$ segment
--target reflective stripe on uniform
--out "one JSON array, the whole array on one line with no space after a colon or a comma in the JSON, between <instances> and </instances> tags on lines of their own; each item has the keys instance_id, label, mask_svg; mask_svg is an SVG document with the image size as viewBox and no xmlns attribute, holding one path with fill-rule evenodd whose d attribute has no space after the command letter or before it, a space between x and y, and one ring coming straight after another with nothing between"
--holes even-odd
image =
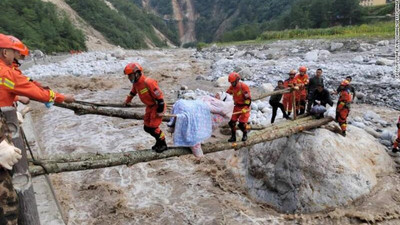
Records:
<instances>
[{"instance_id":1,"label":"reflective stripe on uniform","mask_svg":"<svg viewBox=\"0 0 400 225\"><path fill-rule=\"evenodd\" d=\"M140 90L140 94L144 94L144 93L148 92L148 88L143 88L145 89Z\"/></svg>"},{"instance_id":2,"label":"reflective stripe on uniform","mask_svg":"<svg viewBox=\"0 0 400 225\"><path fill-rule=\"evenodd\" d=\"M11 89L14 89L15 85L15 83L10 80L6 78L0 78L0 85L3 85Z\"/></svg>"},{"instance_id":3,"label":"reflective stripe on uniform","mask_svg":"<svg viewBox=\"0 0 400 225\"><path fill-rule=\"evenodd\" d=\"M54 92L55 91L49 90L50 96L49 102L54 102L56 96Z\"/></svg>"}]
</instances>

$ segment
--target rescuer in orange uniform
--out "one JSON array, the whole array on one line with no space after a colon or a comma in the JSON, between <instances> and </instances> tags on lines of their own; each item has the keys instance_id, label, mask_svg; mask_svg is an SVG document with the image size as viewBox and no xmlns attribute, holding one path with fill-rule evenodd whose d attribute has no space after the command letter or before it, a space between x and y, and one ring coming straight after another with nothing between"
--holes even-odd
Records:
<instances>
[{"instance_id":1,"label":"rescuer in orange uniform","mask_svg":"<svg viewBox=\"0 0 400 225\"><path fill-rule=\"evenodd\" d=\"M152 79L147 77L143 74L143 70L141 66L137 63L129 63L124 70L124 74L128 75L128 79L130 80L133 85L130 93L127 97L125 101L126 105L130 103L135 95L138 94L140 99L146 106L146 110L144 118L144 130L156 139L156 144L151 148L159 153L167 150L167 146L164 133L159 127L162 121L162 118L166 108L166 104L164 103L164 99L163 94L156 81Z\"/></svg>"},{"instance_id":2,"label":"rescuer in orange uniform","mask_svg":"<svg viewBox=\"0 0 400 225\"><path fill-rule=\"evenodd\" d=\"M343 80L340 86L339 100L338 101L336 111L336 120L339 124L341 128L343 137L344 136L346 136L347 122L347 118L350 111L350 103L352 100L350 93L349 85L349 81L347 80Z\"/></svg>"},{"instance_id":3,"label":"rescuer in orange uniform","mask_svg":"<svg viewBox=\"0 0 400 225\"><path fill-rule=\"evenodd\" d=\"M47 90L43 89L28 81L27 77L23 75L12 67L12 64L17 57L19 53L24 50L18 47L14 44L15 40L4 34L0 34L0 103L0 107L13 106L13 103L17 95L24 96L34 100L46 103L53 103L55 102L59 103L64 102L70 103L76 100L74 98L72 95L63 95L55 92L51 90Z\"/></svg>"},{"instance_id":4,"label":"rescuer in orange uniform","mask_svg":"<svg viewBox=\"0 0 400 225\"><path fill-rule=\"evenodd\" d=\"M248 120L250 116L251 95L249 87L244 83L240 81L240 76L237 72L233 72L229 74L228 81L232 84L226 92L229 94L233 95L234 105L233 114L229 123L231 130L231 137L227 142L236 142L236 124L239 119L239 126L238 124L239 129L243 132L242 141L247 141L247 128L246 128Z\"/></svg>"},{"instance_id":5,"label":"rescuer in orange uniform","mask_svg":"<svg viewBox=\"0 0 400 225\"><path fill-rule=\"evenodd\" d=\"M12 40L14 44L15 48L20 49L22 50L18 51L19 54L17 54L15 59L14 60L12 65L13 69L21 73L22 75L22 72L19 67L21 66L19 60L24 60L29 54L29 50L25 44L17 38L13 36L9 35L8 35ZM35 81L28 77L26 78L31 82L32 82L39 87L47 89L51 89L50 88L46 87L43 87L39 82Z\"/></svg>"},{"instance_id":6,"label":"rescuer in orange uniform","mask_svg":"<svg viewBox=\"0 0 400 225\"><path fill-rule=\"evenodd\" d=\"M14 60L22 49L17 47L13 39L3 34L0 34L0 107L12 107L16 95L26 96L39 101L48 103L51 102L73 102L74 100L73 96L69 95L65 96L54 92L51 90L45 90L38 87L31 82L30 82L19 72L13 69L12 64ZM0 151L0 224L17 224L18 213L18 198L14 190L10 173L6 170L11 170L13 165L21 158L21 151L4 139L8 131L4 118L0 113L0 136L1 136Z\"/></svg>"},{"instance_id":7,"label":"rescuer in orange uniform","mask_svg":"<svg viewBox=\"0 0 400 225\"><path fill-rule=\"evenodd\" d=\"M283 104L288 116L291 114L293 106L293 97L292 93L285 93L283 96ZM288 79L284 81L284 87L287 88L292 88L296 85L295 81L297 81L293 78L295 78L296 72L295 70L291 70L289 73L289 77Z\"/></svg>"},{"instance_id":8,"label":"rescuer in orange uniform","mask_svg":"<svg viewBox=\"0 0 400 225\"><path fill-rule=\"evenodd\" d=\"M398 131L396 140L394 141L392 151L394 153L399 152L400 135L400 116L399 116L397 124Z\"/></svg>"},{"instance_id":9,"label":"rescuer in orange uniform","mask_svg":"<svg viewBox=\"0 0 400 225\"><path fill-rule=\"evenodd\" d=\"M299 74L296 75L295 78L296 85L300 88L299 89L296 93L296 104L298 112L298 115L301 115L305 113L305 109L307 96L307 86L309 83L309 77L307 73L306 75L307 69L305 66L301 66L299 69Z\"/></svg>"}]
</instances>

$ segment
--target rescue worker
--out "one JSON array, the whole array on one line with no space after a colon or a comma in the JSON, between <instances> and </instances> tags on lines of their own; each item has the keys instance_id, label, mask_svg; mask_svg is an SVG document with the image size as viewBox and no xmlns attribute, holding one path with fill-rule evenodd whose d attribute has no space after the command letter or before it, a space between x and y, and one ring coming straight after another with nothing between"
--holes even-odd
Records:
<instances>
[{"instance_id":1,"label":"rescue worker","mask_svg":"<svg viewBox=\"0 0 400 225\"><path fill-rule=\"evenodd\" d=\"M272 106L273 110L272 116L271 119L271 124L273 124L275 120L277 113L277 109L280 108L283 114L283 118L288 119L289 119L289 116L285 112L283 104L280 102L282 98L282 94L277 94L279 95L273 95L270 97L269 104ZM278 86L273 90L275 91L280 90L285 88L282 80L280 80L278 82Z\"/></svg>"},{"instance_id":2,"label":"rescue worker","mask_svg":"<svg viewBox=\"0 0 400 225\"><path fill-rule=\"evenodd\" d=\"M4 34L0 34L0 107L9 107L13 106L14 101L17 95L25 96L38 101L49 103L57 102L60 103L64 101L68 103L74 101L74 97L71 95L63 95L50 90L45 90L38 87L34 84L30 82L19 72L13 69L12 64L19 53L22 49L15 45L15 40ZM6 170L11 170L13 165L21 158L17 155L21 152L12 146L1 141L0 148L0 160L5 160L0 163L0 202L0 224L16 224L18 215L18 200L12 185L10 176ZM18 153L16 156L14 152ZM3 120L3 125L5 124Z\"/></svg>"},{"instance_id":3,"label":"rescue worker","mask_svg":"<svg viewBox=\"0 0 400 225\"><path fill-rule=\"evenodd\" d=\"M322 83L319 83L317 86L316 90L313 93L309 101L309 105L312 106L320 105L326 108L327 103L328 104L331 106L333 106L333 102L330 95L329 91L326 89L324 87ZM316 116L318 119L323 117L323 113L316 113ZM310 114L312 110L310 108Z\"/></svg>"},{"instance_id":4,"label":"rescue worker","mask_svg":"<svg viewBox=\"0 0 400 225\"><path fill-rule=\"evenodd\" d=\"M312 98L314 93L318 86L319 85L325 86L324 85L324 81L322 77L322 73L324 72L320 68L316 70L316 74L309 80L308 91L308 95L307 113L310 113L311 108L313 103Z\"/></svg>"},{"instance_id":5,"label":"rescue worker","mask_svg":"<svg viewBox=\"0 0 400 225\"><path fill-rule=\"evenodd\" d=\"M399 152L400 134L400 116L399 116L397 124L396 124L398 129L397 133L397 137L393 144L392 152L395 153Z\"/></svg>"},{"instance_id":6,"label":"rescue worker","mask_svg":"<svg viewBox=\"0 0 400 225\"><path fill-rule=\"evenodd\" d=\"M283 96L283 104L288 116L290 116L292 111L293 105L293 97L292 93L285 93ZM287 88L294 88L296 85L295 79L294 79L297 72L295 70L291 70L289 73L289 77L288 79L284 81L284 87Z\"/></svg>"},{"instance_id":7,"label":"rescue worker","mask_svg":"<svg viewBox=\"0 0 400 225\"><path fill-rule=\"evenodd\" d=\"M151 148L158 153L160 153L167 150L167 146L164 133L159 127L162 121L162 118L166 109L166 105L164 102L164 98L163 93L159 87L157 81L147 77L143 74L143 70L141 66L137 63L129 63L124 70L124 74L128 76L128 78L133 85L131 91L127 97L126 96L125 105L129 104L132 100L135 95L138 94L141 101L146 105L146 109L144 119L144 131L148 133L156 139L156 144Z\"/></svg>"},{"instance_id":8,"label":"rescue worker","mask_svg":"<svg viewBox=\"0 0 400 225\"><path fill-rule=\"evenodd\" d=\"M243 132L242 141L247 141L247 123L250 116L251 95L249 87L244 83L240 81L240 76L237 72L233 72L228 75L228 80L231 84L231 85L226 92L233 96L234 103L234 107L232 116L230 122L228 123L231 129L231 137L227 142L236 142L236 124L239 119L239 126L238 124L239 129Z\"/></svg>"},{"instance_id":9,"label":"rescue worker","mask_svg":"<svg viewBox=\"0 0 400 225\"><path fill-rule=\"evenodd\" d=\"M340 86L339 99L337 104L336 113L336 120L339 124L341 128L343 137L344 136L346 136L347 122L347 118L350 111L350 104L352 100L351 98L349 86L349 81L347 80L343 80Z\"/></svg>"},{"instance_id":10,"label":"rescue worker","mask_svg":"<svg viewBox=\"0 0 400 225\"><path fill-rule=\"evenodd\" d=\"M305 66L301 66L299 69L299 75L298 73L295 77L296 86L300 87L298 91L296 91L296 110L298 111L298 115L301 115L305 113L306 102L307 98L307 87L309 83L309 77L307 73L306 75L307 69Z\"/></svg>"},{"instance_id":11,"label":"rescue worker","mask_svg":"<svg viewBox=\"0 0 400 225\"><path fill-rule=\"evenodd\" d=\"M17 52L17 54L14 60L12 65L13 69L20 73L20 74L24 76L22 73L22 71L20 69L21 64L20 64L19 60L24 60L29 54L29 50L26 45L24 45L22 41L15 37L10 35L7 36L12 40L15 47L16 48L21 50ZM18 101L24 104L29 104L30 100L28 97L22 96L16 96L15 101L16 102ZM39 82L35 81L28 77L25 77L29 80L28 81L32 82L37 86L41 88L50 89L49 87L43 87Z\"/></svg>"},{"instance_id":12,"label":"rescue worker","mask_svg":"<svg viewBox=\"0 0 400 225\"><path fill-rule=\"evenodd\" d=\"M349 83L348 89L349 89L352 96L352 100L354 100L356 96L356 92L354 87L355 86L351 85L352 78L351 76L347 76L346 79ZM334 94L338 94L340 91L340 85L334 93Z\"/></svg>"}]
</instances>

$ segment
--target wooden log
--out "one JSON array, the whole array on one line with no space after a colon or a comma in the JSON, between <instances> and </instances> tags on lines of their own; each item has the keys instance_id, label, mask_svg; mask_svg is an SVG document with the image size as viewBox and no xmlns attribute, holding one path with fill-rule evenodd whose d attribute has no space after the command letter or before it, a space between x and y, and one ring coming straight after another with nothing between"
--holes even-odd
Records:
<instances>
[{"instance_id":1,"label":"wooden log","mask_svg":"<svg viewBox=\"0 0 400 225\"><path fill-rule=\"evenodd\" d=\"M262 94L256 98L253 99L253 101L260 100L267 97L274 95L289 93L291 92L291 88L286 88L284 89L278 90L270 92L269 92Z\"/></svg>"},{"instance_id":2,"label":"wooden log","mask_svg":"<svg viewBox=\"0 0 400 225\"><path fill-rule=\"evenodd\" d=\"M14 145L22 151L22 157L13 167L13 184L18 196L19 202L19 206L18 225L40 225L39 215L38 213L36 201L32 183L31 174L29 173L28 166L27 154L24 139L23 141L21 130L17 116L15 107L2 107L1 110L6 118L7 124L12 134L12 141Z\"/></svg>"},{"instance_id":3,"label":"wooden log","mask_svg":"<svg viewBox=\"0 0 400 225\"><path fill-rule=\"evenodd\" d=\"M42 165L43 166L31 165L29 169L34 176L45 174L46 172L51 173L55 173L103 168L122 165L132 165L138 163L191 154L190 148L173 147L160 154L158 154L151 150L132 151L123 153L92 154L87 154L73 157L55 158L47 160L42 160L35 163ZM271 126L267 131L265 130L253 132L249 134L249 139L245 142L230 143L226 142L215 142L202 145L203 152L206 154L231 149L238 149L251 146L260 143L269 141L301 132L305 130L313 129L333 121L331 117L319 119L310 119L308 116L294 121L284 121L285 126L280 127ZM45 167L46 171L42 168Z\"/></svg>"},{"instance_id":4,"label":"wooden log","mask_svg":"<svg viewBox=\"0 0 400 225\"><path fill-rule=\"evenodd\" d=\"M130 110L124 110L112 108L100 107L89 106L75 103L65 104L67 103L57 103L54 105L63 108L72 110L78 115L82 115L91 114L107 116L113 117L117 117L125 119L130 119L143 120L144 116L144 112L137 112ZM163 118L163 122L164 121L168 122L170 117L167 116Z\"/></svg>"},{"instance_id":5,"label":"wooden log","mask_svg":"<svg viewBox=\"0 0 400 225\"><path fill-rule=\"evenodd\" d=\"M131 103L127 105L125 105L121 103L101 103L82 101L75 101L74 103L87 106L99 107L103 107L120 108L143 108L147 106L143 104L139 104ZM167 107L173 105L173 103L167 103Z\"/></svg>"}]
</instances>

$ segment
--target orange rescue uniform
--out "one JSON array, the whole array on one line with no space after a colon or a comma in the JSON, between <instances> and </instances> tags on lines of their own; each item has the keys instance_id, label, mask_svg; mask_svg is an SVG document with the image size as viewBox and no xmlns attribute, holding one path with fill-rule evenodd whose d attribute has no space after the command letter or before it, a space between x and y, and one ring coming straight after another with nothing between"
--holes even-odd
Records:
<instances>
[{"instance_id":1,"label":"orange rescue uniform","mask_svg":"<svg viewBox=\"0 0 400 225\"><path fill-rule=\"evenodd\" d=\"M286 111L290 113L292 112L293 104L293 96L291 92L289 93L285 93L283 96L283 103L285 110ZM284 87L287 88L294 87L296 85L296 81L293 77L293 79L288 78L290 79L285 80L284 83Z\"/></svg>"},{"instance_id":2,"label":"orange rescue uniform","mask_svg":"<svg viewBox=\"0 0 400 225\"><path fill-rule=\"evenodd\" d=\"M43 89L28 81L27 77L23 75L19 72L15 70L10 66L6 65L4 61L0 60L0 107L13 106L13 103L17 95L25 96L32 99L42 102L55 102L60 103L64 101L65 97L64 95L55 92L51 90L47 90Z\"/></svg>"},{"instance_id":3,"label":"orange rescue uniform","mask_svg":"<svg viewBox=\"0 0 400 225\"><path fill-rule=\"evenodd\" d=\"M307 92L306 87L309 83L309 78L308 74L304 74L304 75L297 74L294 79L295 79L295 82L299 88L298 92L297 90L296 93L296 104L297 110L305 110L305 106L307 97Z\"/></svg>"},{"instance_id":4,"label":"orange rescue uniform","mask_svg":"<svg viewBox=\"0 0 400 225\"><path fill-rule=\"evenodd\" d=\"M251 93L249 88L246 84L242 82L238 82L238 84L234 87L233 88L232 84L226 92L227 93L233 95L234 105L233 113L237 113L239 114L233 114L231 120L231 121L236 122L239 120L240 123L247 123L250 116L250 115ZM243 108L247 112L243 113L238 113L238 112L242 112Z\"/></svg>"},{"instance_id":5,"label":"orange rescue uniform","mask_svg":"<svg viewBox=\"0 0 400 225\"><path fill-rule=\"evenodd\" d=\"M336 113L336 119L340 126L342 131L346 131L347 127L347 118L350 111L350 103L352 100L350 93L350 91L348 88L344 88L344 89L340 91L340 94L337 106Z\"/></svg>"},{"instance_id":6,"label":"orange rescue uniform","mask_svg":"<svg viewBox=\"0 0 400 225\"><path fill-rule=\"evenodd\" d=\"M157 81L154 80L143 75L142 74L138 81L133 84L130 94L127 97L125 101L126 103L130 103L135 95L138 94L140 99L146 106L146 110L144 118L144 125L151 128L156 128L156 134L160 134L160 138L163 139L165 135L159 128L163 118L157 115L157 109L158 107L157 100L163 100L164 96L158 85ZM164 105L164 112L166 108L166 105Z\"/></svg>"}]
</instances>

